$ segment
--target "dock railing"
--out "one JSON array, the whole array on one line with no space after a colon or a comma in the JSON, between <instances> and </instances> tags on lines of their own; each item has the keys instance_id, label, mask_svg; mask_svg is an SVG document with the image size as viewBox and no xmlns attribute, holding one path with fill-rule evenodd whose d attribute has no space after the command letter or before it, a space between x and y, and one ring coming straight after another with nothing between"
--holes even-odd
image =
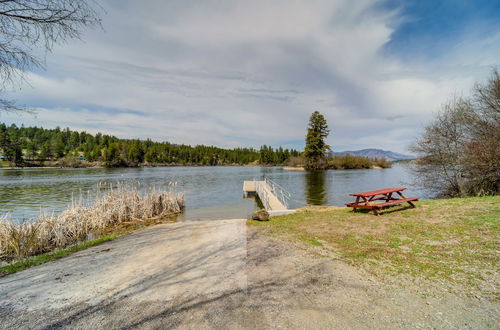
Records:
<instances>
[{"instance_id":1,"label":"dock railing","mask_svg":"<svg viewBox=\"0 0 500 330\"><path fill-rule=\"evenodd\" d=\"M270 188L272 192L285 207L287 210L289 207L289 202L291 198L291 194L284 188L280 185L271 179L265 178L264 180Z\"/></svg>"},{"instance_id":2,"label":"dock railing","mask_svg":"<svg viewBox=\"0 0 500 330\"><path fill-rule=\"evenodd\" d=\"M269 210L270 208L269 197L269 190L265 189L259 182L254 179L255 189L257 194L263 205L266 210Z\"/></svg>"}]
</instances>

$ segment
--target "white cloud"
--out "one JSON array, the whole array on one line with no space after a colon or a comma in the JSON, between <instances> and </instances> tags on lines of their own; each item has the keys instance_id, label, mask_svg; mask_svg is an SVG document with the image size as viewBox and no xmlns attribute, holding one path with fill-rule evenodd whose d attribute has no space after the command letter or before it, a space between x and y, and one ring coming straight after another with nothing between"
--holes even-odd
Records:
<instances>
[{"instance_id":1,"label":"white cloud","mask_svg":"<svg viewBox=\"0 0 500 330\"><path fill-rule=\"evenodd\" d=\"M181 1L128 1L108 0L104 5L108 13L104 18L105 31L91 31L85 37L85 43L75 42L57 48L54 54L49 54L46 73L30 73L31 86L14 95L23 103L41 107L37 119L17 118L7 115L6 120L28 123L35 120L39 125L58 125L95 132L99 131L128 138L138 137L192 144L213 144L226 147L288 144L292 141L302 141L309 114L314 110L324 113L334 132L328 142L343 149L374 147L403 151L410 140L416 135L420 125L428 121L432 113L454 92L467 91L475 80L484 76L495 59L498 35L479 40L466 39L446 56L426 63L403 61L383 51L400 19L397 11L381 11L373 1L209 1L203 2ZM479 58L475 57L480 49L486 49Z\"/></svg>"}]
</instances>

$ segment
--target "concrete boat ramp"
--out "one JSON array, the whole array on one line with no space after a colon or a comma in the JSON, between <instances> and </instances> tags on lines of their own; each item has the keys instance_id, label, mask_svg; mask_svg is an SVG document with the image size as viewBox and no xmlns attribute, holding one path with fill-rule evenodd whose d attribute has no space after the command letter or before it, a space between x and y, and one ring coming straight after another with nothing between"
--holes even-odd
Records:
<instances>
[{"instance_id":1,"label":"concrete boat ramp","mask_svg":"<svg viewBox=\"0 0 500 330\"><path fill-rule=\"evenodd\" d=\"M292 195L275 182L266 178L265 180L259 181L255 180L243 182L243 190L245 197L252 195L257 195L262 202L267 212L272 216L282 215L295 213L296 210L287 208Z\"/></svg>"}]
</instances>

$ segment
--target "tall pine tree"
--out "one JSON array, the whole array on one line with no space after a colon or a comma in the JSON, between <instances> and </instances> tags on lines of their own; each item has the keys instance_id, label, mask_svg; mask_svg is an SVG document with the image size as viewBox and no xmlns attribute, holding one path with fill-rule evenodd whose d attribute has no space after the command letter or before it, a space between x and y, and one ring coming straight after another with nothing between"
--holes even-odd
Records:
<instances>
[{"instance_id":1,"label":"tall pine tree","mask_svg":"<svg viewBox=\"0 0 500 330\"><path fill-rule=\"evenodd\" d=\"M304 151L304 156L306 160L306 169L323 169L327 167L327 161L326 156L328 151L331 150L329 145L327 145L325 140L330 132L325 118L320 112L314 111L310 118L306 138L306 143Z\"/></svg>"}]
</instances>

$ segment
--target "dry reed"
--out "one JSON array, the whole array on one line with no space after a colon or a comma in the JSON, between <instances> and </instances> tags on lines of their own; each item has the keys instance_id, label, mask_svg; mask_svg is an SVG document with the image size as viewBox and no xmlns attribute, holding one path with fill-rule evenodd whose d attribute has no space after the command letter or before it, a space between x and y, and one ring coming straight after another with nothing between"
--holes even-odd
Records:
<instances>
[{"instance_id":1,"label":"dry reed","mask_svg":"<svg viewBox=\"0 0 500 330\"><path fill-rule=\"evenodd\" d=\"M37 219L31 222L26 221L19 223L9 220L7 215L0 217L0 260L8 262L21 259L38 254L62 248L86 240L90 233L109 228L124 222L165 217L182 212L184 208L184 196L170 191L162 191L155 189L150 189L142 195L137 186L125 186L119 184L117 188L110 187L96 196L94 203L85 205L81 197L79 202L74 202L64 211L58 215L41 212ZM98 191L103 189L99 187Z\"/></svg>"}]
</instances>

